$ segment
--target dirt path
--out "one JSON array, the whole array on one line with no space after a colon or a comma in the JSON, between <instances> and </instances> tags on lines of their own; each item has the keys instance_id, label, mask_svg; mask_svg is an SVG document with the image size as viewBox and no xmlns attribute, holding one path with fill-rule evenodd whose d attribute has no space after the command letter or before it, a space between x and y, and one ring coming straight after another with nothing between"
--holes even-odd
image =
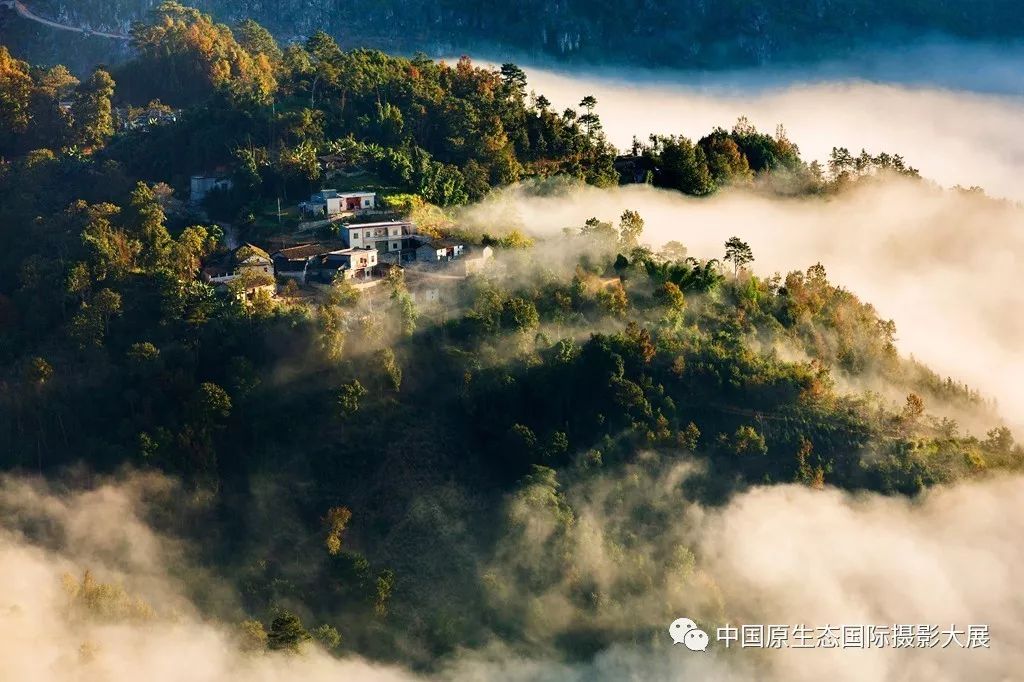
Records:
<instances>
[{"instance_id":1,"label":"dirt path","mask_svg":"<svg viewBox=\"0 0 1024 682\"><path fill-rule=\"evenodd\" d=\"M128 41L131 39L130 35L105 32L84 27L72 26L55 22L35 14L30 10L19 0L0 0L0 7L6 7L14 9L21 17L47 26L55 29L79 33L85 35L102 37L122 41Z\"/></svg>"}]
</instances>

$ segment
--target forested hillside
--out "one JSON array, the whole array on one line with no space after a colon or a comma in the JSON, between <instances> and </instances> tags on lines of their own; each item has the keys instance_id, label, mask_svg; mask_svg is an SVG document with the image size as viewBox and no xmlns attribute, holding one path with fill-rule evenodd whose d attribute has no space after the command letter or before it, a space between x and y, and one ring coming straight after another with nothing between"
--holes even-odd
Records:
<instances>
[{"instance_id":1,"label":"forested hillside","mask_svg":"<svg viewBox=\"0 0 1024 682\"><path fill-rule=\"evenodd\" d=\"M196 10L166 2L150 22L133 28L135 58L79 80L62 67L33 67L0 52L0 466L66 481L132 469L161 472L183 482L175 497L152 499L154 525L189 542L205 575L216 575L240 595L229 611L250 649L292 650L313 636L324 648L423 667L494 632L517 647L535 613L510 611L518 583L537 589L567 581L587 618L547 645L570 658L643 635L627 621L602 629L619 597L581 579L568 546L577 516L562 487L602 475L693 462L700 472L686 483L690 496L713 506L754 485L788 483L911 496L931 486L1021 468L1024 455L990 401L896 352L896 326L814 264L788 274L761 272L739 224L717 260L688 258L685 228L667 245L646 242L643 216L627 208L545 236L498 220L485 225L463 223L459 207L519 181L538 193L571 192L576 186L643 182L701 197L730 187L819 201L892 177L923 183L899 155L835 151L827 168L805 163L783 130L771 136L742 121L694 141L681 136L655 137L620 155L600 133L600 103L586 97L576 109L556 112L514 64L491 69L342 48L324 32L285 46L251 19L225 26ZM285 284L251 298L217 290L200 276L202 267L242 241L271 251L299 228L294 206L330 181L375 191L395 217L411 218L432 234L496 252L492 266L442 290L440 305L426 305L400 267L372 290L342 280L321 289ZM363 21L387 31L454 23L480 36L505 14L462 18L454 4L428 12L379 2L365 15L357 2L332 20L340 27ZM552 522L541 566L501 547L531 530L505 504L545 510ZM585 9L563 3L538 12L552 50ZM627 557L633 529L608 535L634 583L616 586L624 593L655 580ZM232 186L191 207L186 202L191 174L229 177ZM266 14L331 28L325 12L270 3ZM607 33L621 15L588 5L587 41ZM543 46L543 35L519 29L531 14L519 7L500 36ZM662 27L688 13L649 4L635 26ZM658 565L693 580L693 555L681 544ZM201 607L224 616L225 603L197 577L192 584ZM671 514L641 505L627 511L649 533ZM816 16L836 22L852 5L824 3ZM975 30L993 31L998 2ZM337 228L323 225L316 239L335 238ZM986 425L968 433L956 416ZM886 386L888 393L848 389L858 385ZM708 11L703 22L729 21Z\"/></svg>"},{"instance_id":2,"label":"forested hillside","mask_svg":"<svg viewBox=\"0 0 1024 682\"><path fill-rule=\"evenodd\" d=\"M948 0L923 3L912 0L803 0L795 3L782 0L674 0L670 2L632 2L598 3L573 0L558 2L452 2L448 0L360 0L338 4L324 0L253 2L249 0L205 0L196 6L229 23L252 17L281 37L307 36L322 28L347 48L361 46L395 49L409 54L418 50L434 53L472 50L487 53L496 47L525 54L586 62L717 68L779 61L838 57L851 47L878 47L941 35L982 40L1011 40L1020 37L1024 24L1018 5L1010 0L966 3ZM33 0L28 4L42 16L97 28L127 30L133 22L144 18L155 4L149 0L88 0L73 3L62 0ZM22 43L41 60L47 47L27 35ZM60 49L60 40L49 47Z\"/></svg>"}]
</instances>

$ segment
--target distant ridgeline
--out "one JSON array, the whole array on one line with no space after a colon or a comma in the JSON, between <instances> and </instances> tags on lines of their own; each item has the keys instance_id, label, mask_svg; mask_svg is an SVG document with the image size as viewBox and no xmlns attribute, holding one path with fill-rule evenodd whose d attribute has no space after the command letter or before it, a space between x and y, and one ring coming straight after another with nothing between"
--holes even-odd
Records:
<instances>
[{"instance_id":1,"label":"distant ridgeline","mask_svg":"<svg viewBox=\"0 0 1024 682\"><path fill-rule=\"evenodd\" d=\"M229 24L249 16L271 29L281 39L306 36L320 28L338 38L343 47L366 46L431 53L489 48L496 44L526 54L599 62L633 63L654 66L728 67L784 60L833 57L856 45L883 45L912 36L946 35L959 38L993 40L1017 38L1024 33L1024 15L1014 0L991 0L980 4L945 0L923 3L912 0L716 0L671 0L664 2L569 0L555 4L546 0L454 2L450 0L352 0L341 4L329 0L199 0L191 4ZM150 0L31 0L25 4L41 16L98 29L123 32L158 4ZM32 43L33 33L22 43L26 49L60 49L83 39L64 36L58 45L44 48ZM17 54L37 61L37 56L14 47Z\"/></svg>"}]
</instances>

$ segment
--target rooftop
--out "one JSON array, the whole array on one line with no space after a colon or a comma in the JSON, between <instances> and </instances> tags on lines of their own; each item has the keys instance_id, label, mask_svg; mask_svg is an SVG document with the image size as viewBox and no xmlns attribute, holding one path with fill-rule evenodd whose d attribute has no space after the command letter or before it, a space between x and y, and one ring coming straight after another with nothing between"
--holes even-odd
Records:
<instances>
[{"instance_id":1,"label":"rooftop","mask_svg":"<svg viewBox=\"0 0 1024 682\"><path fill-rule=\"evenodd\" d=\"M371 247L354 247L352 248L348 248L333 250L324 255L328 256L333 255L350 255L363 254L376 253L378 249Z\"/></svg>"},{"instance_id":2,"label":"rooftop","mask_svg":"<svg viewBox=\"0 0 1024 682\"><path fill-rule=\"evenodd\" d=\"M447 238L443 239L435 239L425 243L427 245L434 249L446 248L450 248L458 246L465 246L462 241Z\"/></svg>"},{"instance_id":3,"label":"rooftop","mask_svg":"<svg viewBox=\"0 0 1024 682\"><path fill-rule=\"evenodd\" d=\"M335 189L323 189L311 195L310 202L315 203L327 199L340 198L344 199L349 198L359 198L375 196L375 192L369 191L347 192L339 192Z\"/></svg>"},{"instance_id":4,"label":"rooftop","mask_svg":"<svg viewBox=\"0 0 1024 682\"><path fill-rule=\"evenodd\" d=\"M275 257L280 256L288 260L305 259L330 252L335 249L331 246L320 243L311 243L285 248L278 251L273 254Z\"/></svg>"},{"instance_id":5,"label":"rooftop","mask_svg":"<svg viewBox=\"0 0 1024 682\"><path fill-rule=\"evenodd\" d=\"M203 273L212 276L219 276L231 272L241 263L253 256L270 261L270 256L262 249L250 243L245 243L232 250L212 255L202 269Z\"/></svg>"},{"instance_id":6,"label":"rooftop","mask_svg":"<svg viewBox=\"0 0 1024 682\"><path fill-rule=\"evenodd\" d=\"M392 221L375 222L365 223L343 223L340 227L344 229L355 229L398 226L412 226L411 221L406 221L394 220Z\"/></svg>"},{"instance_id":7,"label":"rooftop","mask_svg":"<svg viewBox=\"0 0 1024 682\"><path fill-rule=\"evenodd\" d=\"M265 250L250 243L246 242L235 249L232 253L232 257L237 261L241 261L253 256L265 259L270 259L270 255Z\"/></svg>"}]
</instances>

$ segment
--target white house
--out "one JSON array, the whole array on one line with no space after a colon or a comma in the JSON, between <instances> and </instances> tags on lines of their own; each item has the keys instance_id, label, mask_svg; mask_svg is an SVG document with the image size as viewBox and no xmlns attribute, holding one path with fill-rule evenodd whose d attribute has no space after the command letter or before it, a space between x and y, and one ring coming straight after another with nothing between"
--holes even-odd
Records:
<instances>
[{"instance_id":1,"label":"white house","mask_svg":"<svg viewBox=\"0 0 1024 682\"><path fill-rule=\"evenodd\" d=\"M294 279L303 284L310 282L331 282L338 277L349 279L360 279L373 277L378 261L378 251L373 247L341 248L325 244L313 243L288 248L275 252L272 257L277 277Z\"/></svg>"},{"instance_id":2,"label":"white house","mask_svg":"<svg viewBox=\"0 0 1024 682\"><path fill-rule=\"evenodd\" d=\"M319 217L328 217L348 212L357 212L376 208L376 195L372 192L354 192L340 193L334 189L323 189L313 194L308 201L299 204L300 212L304 215Z\"/></svg>"},{"instance_id":3,"label":"white house","mask_svg":"<svg viewBox=\"0 0 1024 682\"><path fill-rule=\"evenodd\" d=\"M400 263L415 260L416 249L426 237L419 234L414 223L407 221L386 221L370 223L347 223L339 226L339 235L346 245L352 248L373 247L380 253L382 262Z\"/></svg>"},{"instance_id":4,"label":"white house","mask_svg":"<svg viewBox=\"0 0 1024 682\"><path fill-rule=\"evenodd\" d=\"M438 240L432 240L421 245L416 249L417 260L426 263L439 263L454 260L462 256L464 252L465 248L464 244L458 241L447 239L442 239Z\"/></svg>"},{"instance_id":5,"label":"white house","mask_svg":"<svg viewBox=\"0 0 1024 682\"><path fill-rule=\"evenodd\" d=\"M324 255L320 261L317 276L321 281L332 281L337 278L350 279L371 279L378 261L378 251L371 247L364 248L350 248L334 251Z\"/></svg>"},{"instance_id":6,"label":"white house","mask_svg":"<svg viewBox=\"0 0 1024 682\"><path fill-rule=\"evenodd\" d=\"M462 257L459 261L466 276L483 271L489 261L493 259L494 250L491 246L476 247L465 249Z\"/></svg>"}]
</instances>

